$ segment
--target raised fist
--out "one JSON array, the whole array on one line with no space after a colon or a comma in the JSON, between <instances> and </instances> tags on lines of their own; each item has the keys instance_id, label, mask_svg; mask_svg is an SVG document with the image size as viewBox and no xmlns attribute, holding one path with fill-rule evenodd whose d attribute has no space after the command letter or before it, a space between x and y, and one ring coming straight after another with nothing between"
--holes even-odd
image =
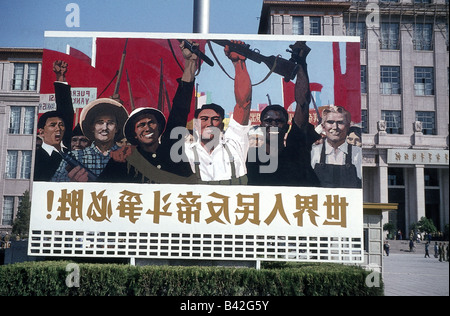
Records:
<instances>
[{"instance_id":1,"label":"raised fist","mask_svg":"<svg viewBox=\"0 0 450 316\"><path fill-rule=\"evenodd\" d=\"M235 52L231 51L228 45L226 45L224 49L225 54L232 62L245 61L246 59L247 58ZM236 41L232 40L231 42L234 44L241 45L245 45L245 43L241 41Z\"/></svg>"},{"instance_id":2,"label":"raised fist","mask_svg":"<svg viewBox=\"0 0 450 316\"><path fill-rule=\"evenodd\" d=\"M68 66L68 65L65 61L61 60L55 60L53 64L53 70L56 75L56 81L61 81L65 82L66 80L65 76L67 72Z\"/></svg>"}]
</instances>

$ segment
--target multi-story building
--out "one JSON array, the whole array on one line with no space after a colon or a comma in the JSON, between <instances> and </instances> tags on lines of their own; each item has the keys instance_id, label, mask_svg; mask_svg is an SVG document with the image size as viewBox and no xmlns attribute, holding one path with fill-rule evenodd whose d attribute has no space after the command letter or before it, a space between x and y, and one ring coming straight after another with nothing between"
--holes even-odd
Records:
<instances>
[{"instance_id":1,"label":"multi-story building","mask_svg":"<svg viewBox=\"0 0 450 316\"><path fill-rule=\"evenodd\" d=\"M26 190L31 191L32 186L31 182L33 166L33 149L36 145L37 110L39 103L39 93L42 58L43 49L15 48L0 48L0 235L11 231L13 221L15 217L20 200Z\"/></svg>"},{"instance_id":2,"label":"multi-story building","mask_svg":"<svg viewBox=\"0 0 450 316\"><path fill-rule=\"evenodd\" d=\"M260 34L360 36L361 90L363 145L363 181L364 203L398 203L398 210L384 215L384 222L391 221L407 237L412 223L416 222L423 216L432 219L436 227L442 231L449 222L449 163L448 159L449 137L449 81L448 0L379 0L277 1L264 0L259 29Z\"/></svg>"}]
</instances>

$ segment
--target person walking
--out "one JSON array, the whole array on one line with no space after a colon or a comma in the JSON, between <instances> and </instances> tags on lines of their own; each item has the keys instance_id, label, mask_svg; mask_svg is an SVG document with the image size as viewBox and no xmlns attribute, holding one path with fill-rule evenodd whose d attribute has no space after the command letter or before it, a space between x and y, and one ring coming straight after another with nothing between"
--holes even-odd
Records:
<instances>
[{"instance_id":1,"label":"person walking","mask_svg":"<svg viewBox=\"0 0 450 316\"><path fill-rule=\"evenodd\" d=\"M447 253L447 262L449 262L448 257L448 245L447 243L447 248L445 249Z\"/></svg>"},{"instance_id":2,"label":"person walking","mask_svg":"<svg viewBox=\"0 0 450 316\"><path fill-rule=\"evenodd\" d=\"M385 240L384 246L384 250L386 254L386 256L389 256L390 249L390 245L387 240L386 242Z\"/></svg>"},{"instance_id":3,"label":"person walking","mask_svg":"<svg viewBox=\"0 0 450 316\"><path fill-rule=\"evenodd\" d=\"M429 242L426 242L425 247L425 258L428 258L426 257L430 258L429 251Z\"/></svg>"},{"instance_id":4,"label":"person walking","mask_svg":"<svg viewBox=\"0 0 450 316\"><path fill-rule=\"evenodd\" d=\"M438 258L439 250L438 244L439 243L435 242L434 249L434 257L437 258Z\"/></svg>"},{"instance_id":5,"label":"person walking","mask_svg":"<svg viewBox=\"0 0 450 316\"><path fill-rule=\"evenodd\" d=\"M414 246L415 247L413 239L411 238L409 242L410 253L411 252L415 251L414 250Z\"/></svg>"},{"instance_id":6,"label":"person walking","mask_svg":"<svg viewBox=\"0 0 450 316\"><path fill-rule=\"evenodd\" d=\"M442 262L448 261L448 246L446 246L446 243L442 243Z\"/></svg>"},{"instance_id":7,"label":"person walking","mask_svg":"<svg viewBox=\"0 0 450 316\"><path fill-rule=\"evenodd\" d=\"M444 251L442 243L439 243L439 261L442 262L443 256L443 249Z\"/></svg>"}]
</instances>

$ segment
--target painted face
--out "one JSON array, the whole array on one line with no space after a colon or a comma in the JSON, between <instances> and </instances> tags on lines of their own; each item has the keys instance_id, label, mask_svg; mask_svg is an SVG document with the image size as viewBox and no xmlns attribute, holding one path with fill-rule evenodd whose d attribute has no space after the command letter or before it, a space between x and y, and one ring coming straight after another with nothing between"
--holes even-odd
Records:
<instances>
[{"instance_id":1,"label":"painted face","mask_svg":"<svg viewBox=\"0 0 450 316\"><path fill-rule=\"evenodd\" d=\"M220 115L215 111L211 109L205 109L199 113L197 124L200 124L201 139L206 141L212 140L218 131L222 131L223 127L222 119Z\"/></svg>"},{"instance_id":2,"label":"painted face","mask_svg":"<svg viewBox=\"0 0 450 316\"><path fill-rule=\"evenodd\" d=\"M94 137L96 142L105 143L113 141L115 136L117 132L117 123L115 117L110 115L101 115L96 118L94 125L94 129L93 127Z\"/></svg>"},{"instance_id":3,"label":"painted face","mask_svg":"<svg viewBox=\"0 0 450 316\"><path fill-rule=\"evenodd\" d=\"M124 146L128 145L128 142L126 138L122 138L121 140L116 141L116 145L120 147L124 147Z\"/></svg>"},{"instance_id":4,"label":"painted face","mask_svg":"<svg viewBox=\"0 0 450 316\"><path fill-rule=\"evenodd\" d=\"M155 143L157 143L160 136L159 131L159 124L156 118L153 114L149 114L144 117L140 119L135 123L135 132L136 136L135 137L140 144L148 146L152 145Z\"/></svg>"},{"instance_id":5,"label":"painted face","mask_svg":"<svg viewBox=\"0 0 450 316\"><path fill-rule=\"evenodd\" d=\"M62 140L65 132L65 125L62 119L58 117L53 117L48 119L47 120L45 126L39 130L40 135L43 139L46 144L53 146L58 149L60 149Z\"/></svg>"},{"instance_id":6,"label":"painted face","mask_svg":"<svg viewBox=\"0 0 450 316\"><path fill-rule=\"evenodd\" d=\"M351 145L361 147L362 144L361 141L360 137L358 136L353 132L347 136L347 142Z\"/></svg>"},{"instance_id":7,"label":"painted face","mask_svg":"<svg viewBox=\"0 0 450 316\"><path fill-rule=\"evenodd\" d=\"M264 117L261 122L261 126L265 128L266 128L266 140L269 144L270 140L270 135L276 133L277 133L280 139L283 139L285 134L287 130L287 123L286 119L282 113L278 111L269 110L264 116ZM272 128L277 128L277 131L273 131L275 130Z\"/></svg>"},{"instance_id":8,"label":"painted face","mask_svg":"<svg viewBox=\"0 0 450 316\"><path fill-rule=\"evenodd\" d=\"M269 110L265 115L261 123L261 126L266 127L273 127L284 128L287 123L285 117L278 111Z\"/></svg>"},{"instance_id":9,"label":"painted face","mask_svg":"<svg viewBox=\"0 0 450 316\"><path fill-rule=\"evenodd\" d=\"M327 139L331 143L342 144L346 139L348 131L351 123L347 121L343 113L329 113L326 118L326 120L323 124Z\"/></svg>"},{"instance_id":10,"label":"painted face","mask_svg":"<svg viewBox=\"0 0 450 316\"><path fill-rule=\"evenodd\" d=\"M81 136L73 136L71 140L71 146L72 150L81 150L85 148L89 145L90 142L88 138L84 136L80 135Z\"/></svg>"}]
</instances>

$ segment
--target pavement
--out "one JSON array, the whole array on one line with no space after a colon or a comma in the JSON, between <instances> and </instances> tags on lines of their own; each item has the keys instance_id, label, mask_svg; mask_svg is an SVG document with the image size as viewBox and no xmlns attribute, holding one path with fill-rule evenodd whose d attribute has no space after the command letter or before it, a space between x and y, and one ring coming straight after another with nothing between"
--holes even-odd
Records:
<instances>
[{"instance_id":1,"label":"pavement","mask_svg":"<svg viewBox=\"0 0 450 316\"><path fill-rule=\"evenodd\" d=\"M383 271L382 275L385 289L385 296L449 296L449 262L439 262L439 259L434 257L434 242L431 243L429 250L430 258L425 258L425 242L415 243L416 247L415 252L409 252L409 241L389 241L391 247L390 256L383 256Z\"/></svg>"}]
</instances>

